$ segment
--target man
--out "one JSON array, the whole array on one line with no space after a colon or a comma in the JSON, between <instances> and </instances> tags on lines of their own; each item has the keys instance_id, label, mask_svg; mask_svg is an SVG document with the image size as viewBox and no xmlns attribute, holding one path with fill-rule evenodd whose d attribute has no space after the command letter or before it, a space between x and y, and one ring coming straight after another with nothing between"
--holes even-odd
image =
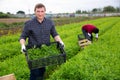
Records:
<instances>
[{"instance_id":1,"label":"man","mask_svg":"<svg viewBox=\"0 0 120 80\"><path fill-rule=\"evenodd\" d=\"M28 38L28 43L27 48L31 48L35 46L39 46L43 44L47 44L46 45L50 43L50 35L52 35L52 37L53 37L55 41L62 43L60 44L64 46L64 44L57 32L56 32L54 24L50 19L45 18L45 13L46 9L44 5L40 3L38 5L37 3L34 9L34 10L36 17L35 17L32 19L26 22L22 33L20 37L21 50L23 53L26 49L25 42L26 42L26 38ZM30 80L43 80L43 78L45 71L45 67L40 68L31 70L30 71Z\"/></svg>"},{"instance_id":2,"label":"man","mask_svg":"<svg viewBox=\"0 0 120 80\"><path fill-rule=\"evenodd\" d=\"M91 40L89 41L93 41L93 37L92 33L95 33L96 34L95 38L96 36L96 40L98 40L98 36L99 30L96 26L89 24L87 24L82 27L82 31L86 39Z\"/></svg>"}]
</instances>

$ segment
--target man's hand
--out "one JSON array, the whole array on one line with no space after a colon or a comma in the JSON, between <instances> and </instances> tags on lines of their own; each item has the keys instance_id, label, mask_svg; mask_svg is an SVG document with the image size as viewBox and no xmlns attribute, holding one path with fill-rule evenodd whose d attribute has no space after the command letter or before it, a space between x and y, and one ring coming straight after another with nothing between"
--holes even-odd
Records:
<instances>
[{"instance_id":1,"label":"man's hand","mask_svg":"<svg viewBox=\"0 0 120 80\"><path fill-rule=\"evenodd\" d=\"M21 52L24 53L26 52L26 48L24 44L21 46Z\"/></svg>"},{"instance_id":2,"label":"man's hand","mask_svg":"<svg viewBox=\"0 0 120 80\"><path fill-rule=\"evenodd\" d=\"M63 42L64 41L60 41L60 43L64 49L65 46Z\"/></svg>"},{"instance_id":3,"label":"man's hand","mask_svg":"<svg viewBox=\"0 0 120 80\"><path fill-rule=\"evenodd\" d=\"M59 35L58 35L54 37L55 41L59 42L62 46L64 49L65 46Z\"/></svg>"}]
</instances>

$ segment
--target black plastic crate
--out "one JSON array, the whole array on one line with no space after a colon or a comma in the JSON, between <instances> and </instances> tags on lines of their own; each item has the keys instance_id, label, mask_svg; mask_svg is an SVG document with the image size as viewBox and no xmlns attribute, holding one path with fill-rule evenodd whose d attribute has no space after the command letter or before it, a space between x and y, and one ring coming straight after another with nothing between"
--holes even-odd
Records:
<instances>
[{"instance_id":1,"label":"black plastic crate","mask_svg":"<svg viewBox=\"0 0 120 80\"><path fill-rule=\"evenodd\" d=\"M62 45L58 42L51 42L49 46L53 46L55 43L56 47L55 48L57 49L59 53L53 55L53 54L46 57L34 59L35 60L31 60L29 54L27 50L25 54L28 65L28 66L30 69L34 69L43 67L51 65L59 65L65 62L66 62L66 54ZM41 50L42 46L41 48L38 50ZM33 55L34 55L34 54L33 53Z\"/></svg>"},{"instance_id":2,"label":"black plastic crate","mask_svg":"<svg viewBox=\"0 0 120 80\"><path fill-rule=\"evenodd\" d=\"M83 34L78 34L78 40L82 40L86 38L85 37Z\"/></svg>"}]
</instances>

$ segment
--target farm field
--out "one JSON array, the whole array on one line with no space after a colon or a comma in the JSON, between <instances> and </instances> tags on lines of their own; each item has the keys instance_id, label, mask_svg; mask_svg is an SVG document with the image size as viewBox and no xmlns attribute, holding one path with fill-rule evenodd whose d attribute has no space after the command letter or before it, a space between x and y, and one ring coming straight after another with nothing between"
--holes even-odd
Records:
<instances>
[{"instance_id":1,"label":"farm field","mask_svg":"<svg viewBox=\"0 0 120 80\"><path fill-rule=\"evenodd\" d=\"M0 23L4 23L9 24L13 23L24 22L30 19L31 18L0 18ZM100 18L98 17L78 17L74 18L76 17L72 17L70 18L53 18L51 19L58 23L59 21L66 21L64 22L70 21L70 19L74 22L76 18L76 21L84 20L89 19ZM62 23L63 22L61 22L61 23Z\"/></svg>"},{"instance_id":2,"label":"farm field","mask_svg":"<svg viewBox=\"0 0 120 80\"><path fill-rule=\"evenodd\" d=\"M5 18L0 18L0 36L10 34L16 34L17 32L21 32L22 29L24 25L24 22L30 19L31 18L7 18L3 19ZM58 26L59 26L72 23L77 23L82 21L94 19L98 18L102 18L100 17L71 17L69 18L52 18L52 19L57 27Z\"/></svg>"},{"instance_id":3,"label":"farm field","mask_svg":"<svg viewBox=\"0 0 120 80\"><path fill-rule=\"evenodd\" d=\"M102 18L93 20L83 21L83 22L67 24L56 28L62 39L65 44L65 49L67 56L67 62L61 65L48 66L47 69L45 76L45 79L48 80L120 80L120 55L120 51L119 47L120 41L120 26L119 28L120 22L120 17L105 17L107 18ZM17 79L18 80L28 80L29 78L29 71L24 54L23 55L20 51L21 47L18 41L20 34L21 33L17 33L13 35L8 35L0 37L0 76L6 75L9 74L14 73ZM99 40L97 41L95 41L90 45L86 47L82 51L78 45L78 40L77 35L82 33L81 28L83 24L93 24L97 26L100 30L99 36ZM51 39L51 43L53 40L54 39Z\"/></svg>"}]
</instances>

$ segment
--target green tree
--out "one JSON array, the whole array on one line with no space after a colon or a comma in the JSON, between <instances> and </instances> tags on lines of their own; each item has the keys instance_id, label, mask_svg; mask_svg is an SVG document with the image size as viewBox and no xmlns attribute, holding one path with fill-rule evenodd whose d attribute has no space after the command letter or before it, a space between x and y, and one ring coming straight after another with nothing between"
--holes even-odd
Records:
<instances>
[{"instance_id":1,"label":"green tree","mask_svg":"<svg viewBox=\"0 0 120 80\"><path fill-rule=\"evenodd\" d=\"M115 12L117 10L112 6L107 6L103 8L103 12Z\"/></svg>"},{"instance_id":2,"label":"green tree","mask_svg":"<svg viewBox=\"0 0 120 80\"><path fill-rule=\"evenodd\" d=\"M82 11L82 13L89 13L86 11Z\"/></svg>"},{"instance_id":3,"label":"green tree","mask_svg":"<svg viewBox=\"0 0 120 80\"><path fill-rule=\"evenodd\" d=\"M77 10L76 13L76 14L80 14L81 12L81 10Z\"/></svg>"},{"instance_id":4,"label":"green tree","mask_svg":"<svg viewBox=\"0 0 120 80\"><path fill-rule=\"evenodd\" d=\"M25 14L25 12L23 11L18 11L17 14Z\"/></svg>"},{"instance_id":5,"label":"green tree","mask_svg":"<svg viewBox=\"0 0 120 80\"><path fill-rule=\"evenodd\" d=\"M116 9L116 12L120 12L120 8L118 6Z\"/></svg>"},{"instance_id":6,"label":"green tree","mask_svg":"<svg viewBox=\"0 0 120 80\"><path fill-rule=\"evenodd\" d=\"M0 18L9 18L10 16L9 15L2 12L0 12Z\"/></svg>"},{"instance_id":7,"label":"green tree","mask_svg":"<svg viewBox=\"0 0 120 80\"><path fill-rule=\"evenodd\" d=\"M98 10L99 9L95 8L91 11L93 12L97 12Z\"/></svg>"},{"instance_id":8,"label":"green tree","mask_svg":"<svg viewBox=\"0 0 120 80\"><path fill-rule=\"evenodd\" d=\"M7 14L12 14L9 12L7 12Z\"/></svg>"}]
</instances>

